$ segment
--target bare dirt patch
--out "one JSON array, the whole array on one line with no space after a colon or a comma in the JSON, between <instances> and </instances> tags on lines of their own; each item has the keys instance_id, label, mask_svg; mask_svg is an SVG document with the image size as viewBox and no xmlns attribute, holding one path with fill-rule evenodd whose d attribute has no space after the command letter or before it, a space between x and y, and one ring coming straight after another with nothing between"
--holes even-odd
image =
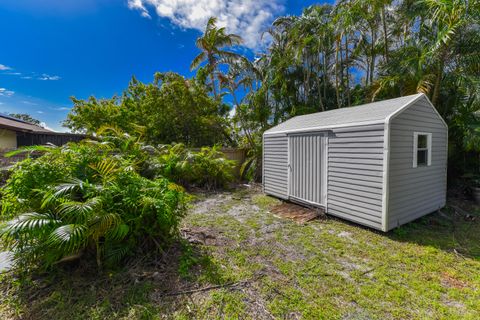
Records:
<instances>
[{"instance_id":1,"label":"bare dirt patch","mask_svg":"<svg viewBox=\"0 0 480 320\"><path fill-rule=\"evenodd\" d=\"M200 227L192 227L190 228L183 228L181 231L182 238L183 238L192 244L196 244L212 246L224 246L228 245L232 243L232 241L223 235L221 231L216 230L212 228Z\"/></svg>"}]
</instances>

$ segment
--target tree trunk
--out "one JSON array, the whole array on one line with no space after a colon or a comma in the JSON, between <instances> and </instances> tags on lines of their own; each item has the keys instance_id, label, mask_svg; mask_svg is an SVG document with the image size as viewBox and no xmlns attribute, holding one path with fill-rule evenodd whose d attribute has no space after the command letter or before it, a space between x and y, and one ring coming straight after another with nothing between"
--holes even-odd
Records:
<instances>
[{"instance_id":1,"label":"tree trunk","mask_svg":"<svg viewBox=\"0 0 480 320\"><path fill-rule=\"evenodd\" d=\"M384 42L384 58L387 65L389 62L389 49L388 42L387 25L385 11L385 5L382 5L381 11L383 28Z\"/></svg>"},{"instance_id":2,"label":"tree trunk","mask_svg":"<svg viewBox=\"0 0 480 320\"><path fill-rule=\"evenodd\" d=\"M437 65L436 75L434 87L434 91L432 97L432 103L435 107L438 100L440 92L441 86L441 81L443 77L444 61L444 54L441 54L438 62Z\"/></svg>"},{"instance_id":3,"label":"tree trunk","mask_svg":"<svg viewBox=\"0 0 480 320\"><path fill-rule=\"evenodd\" d=\"M372 84L374 79L375 61L376 60L375 55L376 57L375 50L375 46L376 38L375 33L373 28L371 28L371 45L370 52L371 50L371 55L370 60L371 58L370 73L370 83Z\"/></svg>"},{"instance_id":4,"label":"tree trunk","mask_svg":"<svg viewBox=\"0 0 480 320\"><path fill-rule=\"evenodd\" d=\"M339 83L339 78L338 80L339 74L338 76L339 62L339 49L338 38L335 43L336 43L335 54L335 88L336 92L337 108L339 108L341 107L340 102Z\"/></svg>"},{"instance_id":5,"label":"tree trunk","mask_svg":"<svg viewBox=\"0 0 480 320\"><path fill-rule=\"evenodd\" d=\"M323 57L323 95L324 100L326 103L327 89L327 81L328 77L327 72L327 57L326 52L324 52Z\"/></svg>"},{"instance_id":6,"label":"tree trunk","mask_svg":"<svg viewBox=\"0 0 480 320\"><path fill-rule=\"evenodd\" d=\"M216 93L215 79L213 71L212 72L210 75L212 86L213 96L214 94L215 99L218 99L217 92Z\"/></svg>"},{"instance_id":7,"label":"tree trunk","mask_svg":"<svg viewBox=\"0 0 480 320\"><path fill-rule=\"evenodd\" d=\"M348 41L348 34L346 34L345 37L345 54L346 74L346 84L345 88L347 95L347 105L350 106L351 106L350 87L350 82L349 75L350 77L349 70L349 55L348 50L349 52Z\"/></svg>"}]
</instances>

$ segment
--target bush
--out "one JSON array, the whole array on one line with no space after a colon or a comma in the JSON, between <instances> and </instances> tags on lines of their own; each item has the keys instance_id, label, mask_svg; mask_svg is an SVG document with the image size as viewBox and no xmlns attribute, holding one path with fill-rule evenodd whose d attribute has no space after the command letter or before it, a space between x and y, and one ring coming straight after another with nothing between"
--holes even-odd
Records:
<instances>
[{"instance_id":1,"label":"bush","mask_svg":"<svg viewBox=\"0 0 480 320\"><path fill-rule=\"evenodd\" d=\"M188 150L183 144L177 144L175 145L168 145L164 146L160 156L156 159L157 172L160 175L185 186L194 186L203 188L210 190L225 187L227 183L233 181L234 177L233 173L236 164L235 161L226 159L224 154L220 152L218 146L211 147L204 147L197 151Z\"/></svg>"},{"instance_id":2,"label":"bush","mask_svg":"<svg viewBox=\"0 0 480 320\"><path fill-rule=\"evenodd\" d=\"M179 222L185 211L185 196L182 188L163 178L152 180L143 177L138 173L137 162L129 156L124 156L119 149L108 144L86 142L58 148L53 146L42 156L37 159L27 159L17 164L10 178L2 189L2 211L5 216L14 218L5 224L1 234L8 249L13 251L19 266L30 267L48 267L59 262L84 257L94 258L99 266L117 264L123 257L140 249L147 250L157 247L165 246L177 232Z\"/></svg>"}]
</instances>

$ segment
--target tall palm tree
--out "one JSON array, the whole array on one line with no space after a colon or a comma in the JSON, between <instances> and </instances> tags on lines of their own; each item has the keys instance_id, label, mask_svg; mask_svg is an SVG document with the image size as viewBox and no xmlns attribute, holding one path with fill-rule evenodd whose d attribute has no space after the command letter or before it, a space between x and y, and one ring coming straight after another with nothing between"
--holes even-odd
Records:
<instances>
[{"instance_id":1,"label":"tall palm tree","mask_svg":"<svg viewBox=\"0 0 480 320\"><path fill-rule=\"evenodd\" d=\"M244 58L239 54L231 51L224 50L224 48L241 44L243 41L240 36L233 34L227 34L225 27L218 28L216 25L217 20L215 17L211 17L208 21L203 35L196 40L196 45L202 52L194 58L190 66L191 70L197 69L203 62L206 62L206 68L209 74L211 82L213 94L218 99L219 95L216 88L215 80L219 65L225 63L227 64L235 60L242 59Z\"/></svg>"}]
</instances>

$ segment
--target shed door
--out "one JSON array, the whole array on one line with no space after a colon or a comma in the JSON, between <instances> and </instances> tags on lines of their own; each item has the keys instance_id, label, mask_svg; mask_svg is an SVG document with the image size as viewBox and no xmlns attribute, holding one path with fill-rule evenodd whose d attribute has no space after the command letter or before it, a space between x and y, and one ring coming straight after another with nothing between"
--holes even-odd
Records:
<instances>
[{"instance_id":1,"label":"shed door","mask_svg":"<svg viewBox=\"0 0 480 320\"><path fill-rule=\"evenodd\" d=\"M327 160L326 154L327 136L324 132L317 134L311 134L293 135L289 136L289 197L295 200L299 200L304 202L321 205L325 205L326 194Z\"/></svg>"}]
</instances>

